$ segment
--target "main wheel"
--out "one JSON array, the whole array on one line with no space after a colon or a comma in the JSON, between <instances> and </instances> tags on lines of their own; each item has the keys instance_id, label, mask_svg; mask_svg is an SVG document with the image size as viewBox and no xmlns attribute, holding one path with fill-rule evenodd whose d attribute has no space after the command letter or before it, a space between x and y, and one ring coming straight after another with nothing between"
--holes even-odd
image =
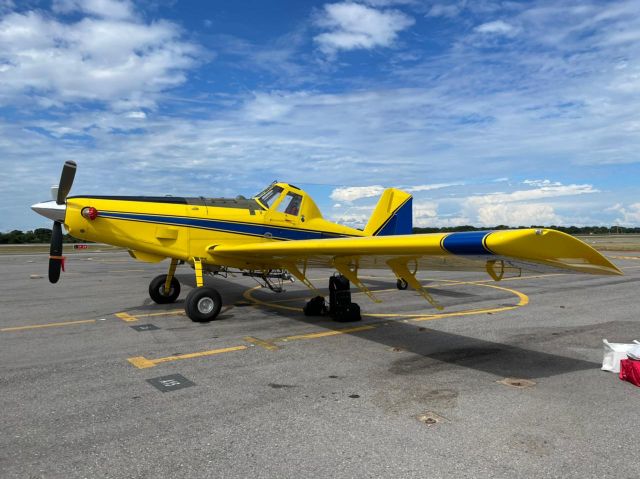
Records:
<instances>
[{"instance_id":1,"label":"main wheel","mask_svg":"<svg viewBox=\"0 0 640 479\"><path fill-rule=\"evenodd\" d=\"M406 290L408 286L408 284L406 280L402 279L398 279L396 285L398 290Z\"/></svg>"},{"instance_id":2,"label":"main wheel","mask_svg":"<svg viewBox=\"0 0 640 479\"><path fill-rule=\"evenodd\" d=\"M167 276L168 275L159 275L152 280L149 286L149 294L152 300L158 304L166 304L175 302L180 293L180 283L174 276L172 279L170 285L169 293L165 294L164 288Z\"/></svg>"},{"instance_id":3,"label":"main wheel","mask_svg":"<svg viewBox=\"0 0 640 479\"><path fill-rule=\"evenodd\" d=\"M190 319L195 322L207 322L215 319L221 310L222 302L221 296L215 289L208 287L197 287L190 291L185 301L185 312Z\"/></svg>"}]
</instances>

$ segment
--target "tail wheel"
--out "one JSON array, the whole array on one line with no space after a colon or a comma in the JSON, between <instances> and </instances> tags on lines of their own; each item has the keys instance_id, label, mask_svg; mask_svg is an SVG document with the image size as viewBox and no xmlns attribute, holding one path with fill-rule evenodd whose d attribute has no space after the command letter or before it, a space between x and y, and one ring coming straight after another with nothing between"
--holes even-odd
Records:
<instances>
[{"instance_id":1,"label":"tail wheel","mask_svg":"<svg viewBox=\"0 0 640 479\"><path fill-rule=\"evenodd\" d=\"M175 302L180 293L180 282L174 277L172 278L168 294L165 294L165 283L168 275L159 275L152 280L149 286L149 295L154 302L158 304L166 304Z\"/></svg>"},{"instance_id":2,"label":"tail wheel","mask_svg":"<svg viewBox=\"0 0 640 479\"><path fill-rule=\"evenodd\" d=\"M402 279L398 279L396 285L397 289L400 290L406 290L408 286L408 284L406 280Z\"/></svg>"},{"instance_id":3,"label":"tail wheel","mask_svg":"<svg viewBox=\"0 0 640 479\"><path fill-rule=\"evenodd\" d=\"M217 290L209 287L197 287L190 291L185 301L185 312L190 319L195 322L206 322L214 320L218 315L222 306L222 300L220 295Z\"/></svg>"}]
</instances>

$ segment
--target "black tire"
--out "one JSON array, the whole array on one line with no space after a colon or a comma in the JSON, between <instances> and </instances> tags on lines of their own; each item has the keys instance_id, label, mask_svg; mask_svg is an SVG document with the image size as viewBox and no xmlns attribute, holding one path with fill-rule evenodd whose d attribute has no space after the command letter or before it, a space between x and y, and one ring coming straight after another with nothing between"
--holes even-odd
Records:
<instances>
[{"instance_id":1,"label":"black tire","mask_svg":"<svg viewBox=\"0 0 640 479\"><path fill-rule=\"evenodd\" d=\"M396 285L397 289L400 290L406 290L408 286L408 282L406 280L402 279L398 279Z\"/></svg>"},{"instance_id":2,"label":"black tire","mask_svg":"<svg viewBox=\"0 0 640 479\"><path fill-rule=\"evenodd\" d=\"M179 295L181 290L179 281L174 277L172 278L170 287L169 294L165 295L164 290L164 286L166 281L167 275L159 275L150 282L149 289L149 295L154 302L158 304L166 304L175 302Z\"/></svg>"},{"instance_id":3,"label":"black tire","mask_svg":"<svg viewBox=\"0 0 640 479\"><path fill-rule=\"evenodd\" d=\"M191 290L187 296L185 302L185 312L190 319L195 322L208 322L214 320L218 315L222 306L222 300L220 295L217 290L209 287L198 287Z\"/></svg>"}]
</instances>

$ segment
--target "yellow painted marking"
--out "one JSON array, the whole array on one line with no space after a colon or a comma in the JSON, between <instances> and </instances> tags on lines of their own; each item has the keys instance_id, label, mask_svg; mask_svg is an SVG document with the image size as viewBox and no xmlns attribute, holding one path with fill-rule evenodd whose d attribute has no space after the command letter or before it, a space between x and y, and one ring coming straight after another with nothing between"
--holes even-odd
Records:
<instances>
[{"instance_id":1,"label":"yellow painted marking","mask_svg":"<svg viewBox=\"0 0 640 479\"><path fill-rule=\"evenodd\" d=\"M126 359L131 363L131 364L140 369L154 367L155 363L152 361L147 359L142 356L137 356L139 357L134 357Z\"/></svg>"},{"instance_id":2,"label":"yellow painted marking","mask_svg":"<svg viewBox=\"0 0 640 479\"><path fill-rule=\"evenodd\" d=\"M125 312L119 312L121 313L116 313L115 316L124 321L129 322L133 322L138 320L138 318Z\"/></svg>"},{"instance_id":3,"label":"yellow painted marking","mask_svg":"<svg viewBox=\"0 0 640 479\"><path fill-rule=\"evenodd\" d=\"M45 328L67 326L81 324L95 323L96 322L95 318L90 320L83 320L63 322L32 325L15 327L1 328L0 332L8 332L26 330Z\"/></svg>"},{"instance_id":4,"label":"yellow painted marking","mask_svg":"<svg viewBox=\"0 0 640 479\"><path fill-rule=\"evenodd\" d=\"M640 260L640 257L634 256L609 256L609 258L617 259L632 260Z\"/></svg>"},{"instance_id":5,"label":"yellow painted marking","mask_svg":"<svg viewBox=\"0 0 640 479\"><path fill-rule=\"evenodd\" d=\"M136 314L135 316L136 318L149 317L161 316L170 315L184 315L186 314L184 310L182 309L177 309L175 310L165 311L153 313Z\"/></svg>"},{"instance_id":6,"label":"yellow painted marking","mask_svg":"<svg viewBox=\"0 0 640 479\"><path fill-rule=\"evenodd\" d=\"M363 313L362 316L377 318L408 318L423 321L443 318L501 312L525 306L529 303L529 297L517 290L486 283L490 282L494 284L494 280L463 281L439 279L431 281L440 281L439 287L466 285L491 288L505 291L515 295L520 300L517 304L510 306L474 309L444 313L429 314L391 313ZM256 290L261 289L261 285L246 290L243 294L244 298L256 304L272 308L298 312L303 310L298 307L292 307L265 301L256 298L251 294ZM540 275L514 278L508 279L531 279L549 276L557 274ZM420 281L430 281L429 279L423 279ZM559 273L556 275L561 275L564 273Z\"/></svg>"},{"instance_id":7,"label":"yellow painted marking","mask_svg":"<svg viewBox=\"0 0 640 479\"><path fill-rule=\"evenodd\" d=\"M257 338L249 336L243 338L243 340L256 345L264 348L270 351L280 350L280 347L274 344L272 339L271 341L267 340L262 340L258 338Z\"/></svg>"},{"instance_id":8,"label":"yellow painted marking","mask_svg":"<svg viewBox=\"0 0 640 479\"><path fill-rule=\"evenodd\" d=\"M232 347L205 351L180 355L169 356L155 359L148 359L142 356L128 358L128 361L137 368L150 368L162 363L170 362L179 360L196 358L220 354L235 351L246 350L248 346L241 345Z\"/></svg>"},{"instance_id":9,"label":"yellow painted marking","mask_svg":"<svg viewBox=\"0 0 640 479\"><path fill-rule=\"evenodd\" d=\"M279 338L272 339L271 342L280 341L285 342L297 340L301 340L314 339L350 333L374 329L378 326L374 325L366 325L357 327L340 329L338 330L325 331L314 333L295 335Z\"/></svg>"},{"instance_id":10,"label":"yellow painted marking","mask_svg":"<svg viewBox=\"0 0 640 479\"><path fill-rule=\"evenodd\" d=\"M424 321L438 319L446 317L452 317L482 314L503 312L525 306L529 303L529 299L527 295L516 290L492 285L484 285L484 286L502 290L512 293L519 297L519 302L515 305L490 308L483 308L447 313L442 313L424 316L419 318L411 319L411 321Z\"/></svg>"}]
</instances>

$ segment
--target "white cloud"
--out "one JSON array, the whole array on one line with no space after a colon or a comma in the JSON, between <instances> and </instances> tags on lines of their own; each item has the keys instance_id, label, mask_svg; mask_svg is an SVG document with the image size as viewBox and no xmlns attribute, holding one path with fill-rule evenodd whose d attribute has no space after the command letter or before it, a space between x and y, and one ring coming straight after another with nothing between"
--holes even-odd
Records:
<instances>
[{"instance_id":1,"label":"white cloud","mask_svg":"<svg viewBox=\"0 0 640 479\"><path fill-rule=\"evenodd\" d=\"M181 84L186 80L184 71L196 64L197 46L181 40L181 32L175 24L165 21L146 24L131 18L127 9L128 3L95 1L81 4L83 8L102 13L103 17L85 17L73 23L63 22L37 11L8 14L0 18L0 105L42 98L47 100L41 106L76 101L100 101L115 105L121 101L129 106L152 106L158 93Z\"/></svg>"},{"instance_id":2,"label":"white cloud","mask_svg":"<svg viewBox=\"0 0 640 479\"><path fill-rule=\"evenodd\" d=\"M147 116L145 112L143 111L130 111L132 112L128 112L126 115L127 118L138 119L145 119Z\"/></svg>"},{"instance_id":3,"label":"white cloud","mask_svg":"<svg viewBox=\"0 0 640 479\"><path fill-rule=\"evenodd\" d=\"M54 0L52 8L54 12L66 13L81 12L99 17L117 19L128 19L134 17L134 10L130 1L126 0Z\"/></svg>"},{"instance_id":4,"label":"white cloud","mask_svg":"<svg viewBox=\"0 0 640 479\"><path fill-rule=\"evenodd\" d=\"M433 226L438 219L437 207L438 207L437 203L432 201L413 201L413 226L418 227Z\"/></svg>"},{"instance_id":5,"label":"white cloud","mask_svg":"<svg viewBox=\"0 0 640 479\"><path fill-rule=\"evenodd\" d=\"M525 179L522 183L530 186L541 187L556 186L560 186L563 185L559 182L553 182L547 179L541 180L533 180Z\"/></svg>"},{"instance_id":6,"label":"white cloud","mask_svg":"<svg viewBox=\"0 0 640 479\"><path fill-rule=\"evenodd\" d=\"M576 184L568 185L563 185L559 183L547 184L534 189L522 190L517 190L509 193L499 192L476 196L469 197L466 202L470 205L477 205L509 203L529 201L568 196L596 193L600 191L596 189L591 185L587 184L580 185Z\"/></svg>"},{"instance_id":7,"label":"white cloud","mask_svg":"<svg viewBox=\"0 0 640 479\"><path fill-rule=\"evenodd\" d=\"M561 219L556 213L552 205L546 204L529 203L531 204L492 204L479 207L477 211L477 219L481 225L490 226L502 225L519 226L523 225L528 226L534 224L547 225L563 223Z\"/></svg>"},{"instance_id":8,"label":"white cloud","mask_svg":"<svg viewBox=\"0 0 640 479\"><path fill-rule=\"evenodd\" d=\"M427 191L435 190L455 186L460 186L465 184L457 181L456 183L442 183L428 184L412 186L405 187L401 187L401 189L407 192L412 193Z\"/></svg>"},{"instance_id":9,"label":"white cloud","mask_svg":"<svg viewBox=\"0 0 640 479\"><path fill-rule=\"evenodd\" d=\"M365 198L376 197L382 194L385 188L379 185L372 185L374 186L352 187L342 187L334 189L330 195L330 198L335 201L351 202Z\"/></svg>"},{"instance_id":10,"label":"white cloud","mask_svg":"<svg viewBox=\"0 0 640 479\"><path fill-rule=\"evenodd\" d=\"M380 10L356 3L347 2L324 5L324 10L315 23L320 27L329 30L316 36L315 40L326 53L332 54L339 50L368 49L379 47L387 47L393 44L399 32L414 24L414 20L402 12L395 10Z\"/></svg>"},{"instance_id":11,"label":"white cloud","mask_svg":"<svg viewBox=\"0 0 640 479\"><path fill-rule=\"evenodd\" d=\"M501 224L515 226L537 224L562 224L562 218L556 213L554 205L549 204L548 200L561 197L574 196L596 193L600 192L589 184L577 184L565 185L545 179L546 180L525 180L524 183L536 187L531 189L508 192L499 192L482 195L471 196L463 200L463 208L467 215L473 217L482 225L493 226ZM547 200L543 204L541 200Z\"/></svg>"},{"instance_id":12,"label":"white cloud","mask_svg":"<svg viewBox=\"0 0 640 479\"><path fill-rule=\"evenodd\" d=\"M616 219L615 222L617 224L629 226L636 226L640 225L640 202L634 203L627 206L623 206L622 204L616 204L607 210L619 212L618 213L622 215Z\"/></svg>"},{"instance_id":13,"label":"white cloud","mask_svg":"<svg viewBox=\"0 0 640 479\"><path fill-rule=\"evenodd\" d=\"M290 112L293 106L288 95L275 93L255 93L253 99L248 102L245 106L245 113L249 119L257 121L272 121L276 120Z\"/></svg>"},{"instance_id":14,"label":"white cloud","mask_svg":"<svg viewBox=\"0 0 640 479\"><path fill-rule=\"evenodd\" d=\"M428 17L454 17L459 14L462 9L462 6L457 4L434 4L430 9L427 14Z\"/></svg>"},{"instance_id":15,"label":"white cloud","mask_svg":"<svg viewBox=\"0 0 640 479\"><path fill-rule=\"evenodd\" d=\"M513 26L508 23L501 20L497 20L490 22L484 23L476 27L475 31L479 33L485 34L508 35L513 34L516 30L514 26Z\"/></svg>"}]
</instances>

